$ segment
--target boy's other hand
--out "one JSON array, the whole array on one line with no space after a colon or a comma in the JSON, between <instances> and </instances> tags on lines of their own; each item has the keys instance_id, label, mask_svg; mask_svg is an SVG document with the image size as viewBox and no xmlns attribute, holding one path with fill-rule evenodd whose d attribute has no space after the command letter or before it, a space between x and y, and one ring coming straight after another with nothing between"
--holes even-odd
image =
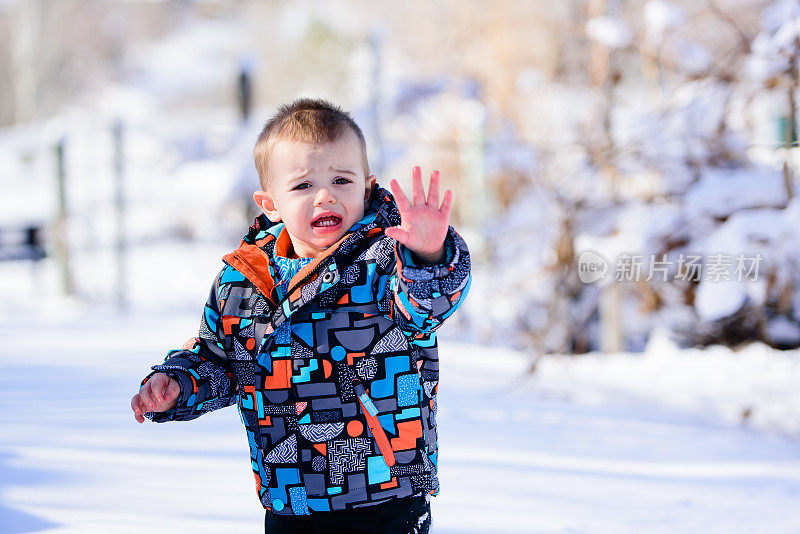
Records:
<instances>
[{"instance_id":1,"label":"boy's other hand","mask_svg":"<svg viewBox=\"0 0 800 534\"><path fill-rule=\"evenodd\" d=\"M413 204L409 201L396 180L391 180L390 185L401 216L401 225L387 228L384 234L403 244L424 261L431 263L438 263L444 259L444 241L448 231L450 210L452 202L452 194L450 190L446 191L440 207L439 202L439 171L434 171L431 176L428 194L426 199L422 182L420 167L414 166L412 173Z\"/></svg>"},{"instance_id":2,"label":"boy's other hand","mask_svg":"<svg viewBox=\"0 0 800 534\"><path fill-rule=\"evenodd\" d=\"M178 381L171 377L163 373L156 373L145 383L140 392L133 396L131 403L131 407L134 412L135 419L140 423L144 423L144 418L143 414L146 412L162 412L170 410L176 406L180 393L180 387Z\"/></svg>"}]
</instances>

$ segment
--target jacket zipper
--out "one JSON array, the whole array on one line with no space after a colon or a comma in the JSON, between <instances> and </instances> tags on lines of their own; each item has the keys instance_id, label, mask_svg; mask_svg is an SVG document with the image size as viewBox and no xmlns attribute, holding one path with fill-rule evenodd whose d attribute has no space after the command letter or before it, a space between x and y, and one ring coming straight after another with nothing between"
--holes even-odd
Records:
<instances>
[{"instance_id":1,"label":"jacket zipper","mask_svg":"<svg viewBox=\"0 0 800 534\"><path fill-rule=\"evenodd\" d=\"M386 434L377 417L377 409L372 400L367 393L363 384L357 377L353 381L354 390L360 402L369 427L374 437L386 464L390 467L394 465L396 461L395 455L391 447Z\"/></svg>"}]
</instances>

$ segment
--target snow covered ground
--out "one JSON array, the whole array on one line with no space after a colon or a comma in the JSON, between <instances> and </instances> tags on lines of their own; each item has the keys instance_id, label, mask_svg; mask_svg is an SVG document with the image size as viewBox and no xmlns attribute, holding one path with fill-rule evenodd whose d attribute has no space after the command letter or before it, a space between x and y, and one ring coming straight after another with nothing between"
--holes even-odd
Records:
<instances>
[{"instance_id":1,"label":"snow covered ground","mask_svg":"<svg viewBox=\"0 0 800 534\"><path fill-rule=\"evenodd\" d=\"M462 343L452 339L443 343L439 417L441 494L432 501L434 533L553 533L800 532L800 450L797 440L753 428L743 428L714 408L710 399L730 398L730 390L714 385L702 354L672 358L670 366L656 364L673 355L669 347L655 343L645 355L614 355L602 366L590 357L542 360L535 378L524 383L517 379L528 363L522 353ZM148 366L193 333L198 323L194 313L125 314L76 312L68 317L36 318L26 313L0 324L0 533L255 532L263 532L263 511L256 497L245 438L235 408L220 410L189 423L136 424L128 404ZM713 362L724 378L732 358L718 352ZM709 388L698 393L696 385L706 375ZM785 380L797 382L797 369Z\"/></svg>"}]
</instances>

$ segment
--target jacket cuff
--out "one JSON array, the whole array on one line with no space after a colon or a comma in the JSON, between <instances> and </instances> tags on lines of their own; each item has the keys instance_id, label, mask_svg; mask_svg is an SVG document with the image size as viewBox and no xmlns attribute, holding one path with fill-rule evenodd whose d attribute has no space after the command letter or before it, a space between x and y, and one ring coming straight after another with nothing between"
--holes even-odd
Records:
<instances>
[{"instance_id":1,"label":"jacket cuff","mask_svg":"<svg viewBox=\"0 0 800 534\"><path fill-rule=\"evenodd\" d=\"M432 271L437 274L443 270L442 276L451 270L449 268L456 255L456 234L453 228L449 226L444 242L445 257L441 262L433 263L426 262L420 258L407 247L398 242L397 245L397 254L401 261L404 268L416 269L428 271Z\"/></svg>"}]
</instances>

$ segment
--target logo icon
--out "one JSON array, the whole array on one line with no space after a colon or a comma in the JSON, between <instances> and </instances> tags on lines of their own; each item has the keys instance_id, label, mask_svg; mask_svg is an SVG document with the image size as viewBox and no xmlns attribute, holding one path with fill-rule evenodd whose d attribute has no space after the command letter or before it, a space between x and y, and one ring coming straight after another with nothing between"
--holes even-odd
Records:
<instances>
[{"instance_id":1,"label":"logo icon","mask_svg":"<svg viewBox=\"0 0 800 534\"><path fill-rule=\"evenodd\" d=\"M582 283L590 284L605 278L609 270L609 263L602 255L595 251L591 250L585 250L580 253L578 260L578 275Z\"/></svg>"}]
</instances>

